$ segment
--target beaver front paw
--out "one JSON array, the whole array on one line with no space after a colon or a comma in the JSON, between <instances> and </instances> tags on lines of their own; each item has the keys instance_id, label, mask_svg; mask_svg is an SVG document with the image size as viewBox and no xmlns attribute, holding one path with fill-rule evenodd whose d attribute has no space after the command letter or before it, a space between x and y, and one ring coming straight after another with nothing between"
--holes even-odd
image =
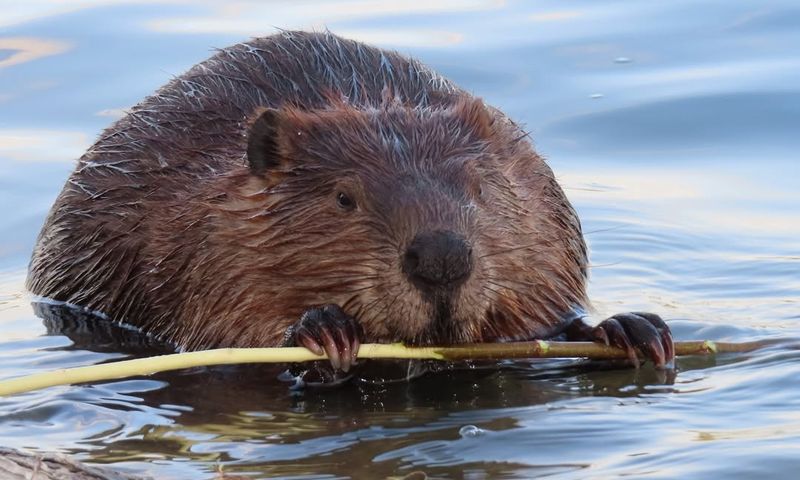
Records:
<instances>
[{"instance_id":1,"label":"beaver front paw","mask_svg":"<svg viewBox=\"0 0 800 480\"><path fill-rule=\"evenodd\" d=\"M613 315L593 328L588 326L580 319L575 320L566 332L570 340L589 340L615 346L626 351L631 362L638 368L640 364L637 353L637 348L660 369L671 369L674 365L674 345L671 332L667 324L657 315L650 313L636 312Z\"/></svg>"},{"instance_id":2,"label":"beaver front paw","mask_svg":"<svg viewBox=\"0 0 800 480\"><path fill-rule=\"evenodd\" d=\"M284 346L302 346L319 355L327 355L334 370L348 372L355 363L363 335L363 331L359 323L352 317L348 315L337 305L330 304L321 307L309 309L303 314L298 322L287 330L285 335Z\"/></svg>"}]
</instances>

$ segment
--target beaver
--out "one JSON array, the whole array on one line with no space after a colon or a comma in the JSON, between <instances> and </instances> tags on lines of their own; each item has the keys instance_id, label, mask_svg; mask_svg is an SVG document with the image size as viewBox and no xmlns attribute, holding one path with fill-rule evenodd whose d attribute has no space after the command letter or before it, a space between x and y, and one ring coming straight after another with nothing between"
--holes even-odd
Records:
<instances>
[{"instance_id":1,"label":"beaver","mask_svg":"<svg viewBox=\"0 0 800 480\"><path fill-rule=\"evenodd\" d=\"M331 34L288 31L224 48L146 98L105 131L79 161L44 223L30 263L27 287L35 294L96 311L186 349L298 345L329 356L331 369L348 372L362 342L402 342L413 345L546 339L590 340L623 347L637 366L636 347L659 368L670 368L675 353L669 328L656 314L622 313L591 327L583 319L587 307L587 252L579 219L546 163L534 150L526 132L504 114L413 59Z\"/></svg>"}]
</instances>

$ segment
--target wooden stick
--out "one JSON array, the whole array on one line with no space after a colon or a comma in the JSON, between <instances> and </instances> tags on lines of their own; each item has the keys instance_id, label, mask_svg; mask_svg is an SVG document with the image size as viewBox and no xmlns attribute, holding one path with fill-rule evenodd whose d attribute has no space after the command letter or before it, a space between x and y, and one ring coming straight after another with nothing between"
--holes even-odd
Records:
<instances>
[{"instance_id":1,"label":"wooden stick","mask_svg":"<svg viewBox=\"0 0 800 480\"><path fill-rule=\"evenodd\" d=\"M288 363L324 360L326 356L319 356L302 347L286 347L282 348L229 348L172 354L72 368L34 374L0 381L0 396L28 392L53 386L92 382L153 374L159 372L203 366L248 363ZM581 357L596 360L627 359L625 350L590 342L560 342L536 340L535 341L486 344L466 344L443 347L407 347L401 344L365 344L360 347L358 359L425 359L445 361L500 359L545 358L572 358ZM736 343L701 341L675 342L675 355L704 355L734 352L748 352L776 343L767 340Z\"/></svg>"}]
</instances>

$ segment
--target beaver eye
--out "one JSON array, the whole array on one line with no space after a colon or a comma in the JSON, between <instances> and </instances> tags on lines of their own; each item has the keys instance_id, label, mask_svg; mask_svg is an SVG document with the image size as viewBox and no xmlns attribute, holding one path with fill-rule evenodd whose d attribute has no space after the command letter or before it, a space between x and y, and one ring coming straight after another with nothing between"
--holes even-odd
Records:
<instances>
[{"instance_id":1,"label":"beaver eye","mask_svg":"<svg viewBox=\"0 0 800 480\"><path fill-rule=\"evenodd\" d=\"M355 203L349 196L342 192L338 192L336 196L337 205L342 209L346 211L352 211L356 207Z\"/></svg>"}]
</instances>

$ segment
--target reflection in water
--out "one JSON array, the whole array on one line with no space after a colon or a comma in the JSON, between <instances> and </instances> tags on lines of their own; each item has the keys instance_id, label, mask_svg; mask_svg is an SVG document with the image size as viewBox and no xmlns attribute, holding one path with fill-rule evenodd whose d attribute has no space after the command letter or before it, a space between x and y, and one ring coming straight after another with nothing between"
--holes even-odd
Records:
<instances>
[{"instance_id":1,"label":"reflection in water","mask_svg":"<svg viewBox=\"0 0 800 480\"><path fill-rule=\"evenodd\" d=\"M659 311L670 321L677 339L739 340L800 337L799 163L800 69L800 14L794 2L698 2L683 0L666 3L563 2L545 9L539 3L488 0L397 2L366 1L270 3L59 1L44 0L4 6L0 44L0 297L0 378L166 352L169 346L56 305L29 302L21 283L36 233L74 161L108 122L170 78L208 55L208 50L280 27L321 28L409 52L524 123L580 213L592 251L591 294L598 317L621 311ZM421 470L440 478L621 477L702 478L791 478L800 467L797 380L800 376L800 351L794 342L747 354L680 358L677 378L664 378L648 366L639 371L573 361L512 362L497 368L447 369L407 382L378 385L359 381L340 389L293 391L276 379L281 367L255 366L201 368L91 385L53 388L0 400L0 445L70 453L80 460L106 464L159 478L216 478L219 464L230 474L308 478L382 478Z\"/></svg>"},{"instance_id":2,"label":"reflection in water","mask_svg":"<svg viewBox=\"0 0 800 480\"><path fill-rule=\"evenodd\" d=\"M85 349L97 352L129 352L138 356L146 356L171 353L175 351L173 347L141 333L135 329L113 323L109 321L101 314L77 307L69 306L59 302L43 301L36 301L32 303L33 312L41 319L49 335L64 335L72 342L68 349Z\"/></svg>"}]
</instances>

